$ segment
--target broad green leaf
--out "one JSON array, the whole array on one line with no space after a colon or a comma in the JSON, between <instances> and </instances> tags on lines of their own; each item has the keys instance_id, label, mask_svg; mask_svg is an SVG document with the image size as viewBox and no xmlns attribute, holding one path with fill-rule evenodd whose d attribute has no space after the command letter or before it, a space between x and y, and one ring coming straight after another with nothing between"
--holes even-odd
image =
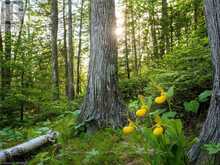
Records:
<instances>
[{"instance_id":1,"label":"broad green leaf","mask_svg":"<svg viewBox=\"0 0 220 165\"><path fill-rule=\"evenodd\" d=\"M212 95L212 91L210 90L205 90L205 91L201 93L198 97L199 102L204 102L208 101L210 96Z\"/></svg>"},{"instance_id":2,"label":"broad green leaf","mask_svg":"<svg viewBox=\"0 0 220 165\"><path fill-rule=\"evenodd\" d=\"M174 118L175 117L177 113L175 112L167 112L162 115L162 119Z\"/></svg>"},{"instance_id":3,"label":"broad green leaf","mask_svg":"<svg viewBox=\"0 0 220 165\"><path fill-rule=\"evenodd\" d=\"M170 98L174 96L174 86L173 86L169 88L166 94L167 97Z\"/></svg>"},{"instance_id":4,"label":"broad green leaf","mask_svg":"<svg viewBox=\"0 0 220 165\"><path fill-rule=\"evenodd\" d=\"M186 111L191 112L195 112L196 113L198 111L199 107L199 102L197 100L193 100L189 102L184 102L184 107Z\"/></svg>"}]
</instances>

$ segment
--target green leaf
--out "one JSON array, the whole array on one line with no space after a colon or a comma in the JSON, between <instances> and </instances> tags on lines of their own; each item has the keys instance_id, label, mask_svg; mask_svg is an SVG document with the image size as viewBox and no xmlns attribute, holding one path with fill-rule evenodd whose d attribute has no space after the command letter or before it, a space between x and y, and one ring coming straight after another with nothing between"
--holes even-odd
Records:
<instances>
[{"instance_id":1,"label":"green leaf","mask_svg":"<svg viewBox=\"0 0 220 165\"><path fill-rule=\"evenodd\" d=\"M153 101L153 97L151 96L149 97L147 97L147 104L148 108L151 108Z\"/></svg>"},{"instance_id":2,"label":"green leaf","mask_svg":"<svg viewBox=\"0 0 220 165\"><path fill-rule=\"evenodd\" d=\"M220 151L220 143L216 144L206 144L204 145L204 149L207 150L210 155L219 153Z\"/></svg>"},{"instance_id":3,"label":"green leaf","mask_svg":"<svg viewBox=\"0 0 220 165\"><path fill-rule=\"evenodd\" d=\"M212 95L212 91L210 90L205 90L205 91L201 93L198 97L199 102L204 102L208 101L210 96Z\"/></svg>"},{"instance_id":4,"label":"green leaf","mask_svg":"<svg viewBox=\"0 0 220 165\"><path fill-rule=\"evenodd\" d=\"M177 113L175 112L165 112L167 113L163 113L162 118L162 119L166 119L173 118L175 117Z\"/></svg>"},{"instance_id":5,"label":"green leaf","mask_svg":"<svg viewBox=\"0 0 220 165\"><path fill-rule=\"evenodd\" d=\"M73 112L73 114L76 118L77 117L79 116L81 111L79 110L77 110Z\"/></svg>"},{"instance_id":6,"label":"green leaf","mask_svg":"<svg viewBox=\"0 0 220 165\"><path fill-rule=\"evenodd\" d=\"M169 88L166 94L167 97L170 98L174 96L174 86L173 86Z\"/></svg>"},{"instance_id":7,"label":"green leaf","mask_svg":"<svg viewBox=\"0 0 220 165\"><path fill-rule=\"evenodd\" d=\"M193 100L189 102L184 102L184 107L186 111L191 112L195 112L196 113L198 111L199 107L199 102L197 100Z\"/></svg>"}]
</instances>

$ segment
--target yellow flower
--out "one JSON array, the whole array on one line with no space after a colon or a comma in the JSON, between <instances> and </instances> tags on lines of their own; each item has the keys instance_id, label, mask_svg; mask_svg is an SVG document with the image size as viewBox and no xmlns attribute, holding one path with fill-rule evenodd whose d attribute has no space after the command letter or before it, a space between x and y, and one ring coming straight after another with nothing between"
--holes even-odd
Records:
<instances>
[{"instance_id":1,"label":"yellow flower","mask_svg":"<svg viewBox=\"0 0 220 165\"><path fill-rule=\"evenodd\" d=\"M155 103L159 104L163 104L166 100L166 96L165 95L161 95L161 96L155 98Z\"/></svg>"},{"instance_id":2,"label":"yellow flower","mask_svg":"<svg viewBox=\"0 0 220 165\"><path fill-rule=\"evenodd\" d=\"M147 112L147 110L143 108L141 109L140 109L136 112L136 116L139 117L144 117Z\"/></svg>"},{"instance_id":3,"label":"yellow flower","mask_svg":"<svg viewBox=\"0 0 220 165\"><path fill-rule=\"evenodd\" d=\"M130 133L134 132L134 130L135 128L131 126L127 126L123 128L123 132L125 135L132 134Z\"/></svg>"},{"instance_id":4,"label":"yellow flower","mask_svg":"<svg viewBox=\"0 0 220 165\"><path fill-rule=\"evenodd\" d=\"M158 125L155 129L154 127L153 133L155 136L159 136L163 134L164 130L163 127L159 126Z\"/></svg>"}]
</instances>

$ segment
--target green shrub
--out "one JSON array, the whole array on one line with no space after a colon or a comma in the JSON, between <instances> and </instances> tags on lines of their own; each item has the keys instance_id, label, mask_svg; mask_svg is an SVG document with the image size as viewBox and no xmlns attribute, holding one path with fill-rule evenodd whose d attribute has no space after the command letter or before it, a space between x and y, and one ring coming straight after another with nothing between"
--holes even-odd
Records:
<instances>
[{"instance_id":1,"label":"green shrub","mask_svg":"<svg viewBox=\"0 0 220 165\"><path fill-rule=\"evenodd\" d=\"M146 76L142 76L138 77L134 77L130 79L124 79L119 82L119 88L122 95L123 99L127 100L136 98L139 94L143 94L144 93L144 89L147 85L148 84L148 80Z\"/></svg>"}]
</instances>

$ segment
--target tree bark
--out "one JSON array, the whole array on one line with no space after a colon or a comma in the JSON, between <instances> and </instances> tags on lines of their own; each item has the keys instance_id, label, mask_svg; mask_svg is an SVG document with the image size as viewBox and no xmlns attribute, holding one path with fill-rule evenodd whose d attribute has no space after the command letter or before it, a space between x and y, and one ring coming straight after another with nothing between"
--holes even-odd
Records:
<instances>
[{"instance_id":1,"label":"tree bark","mask_svg":"<svg viewBox=\"0 0 220 165\"><path fill-rule=\"evenodd\" d=\"M161 35L162 33L161 40L161 56L163 56L169 49L170 44L169 43L169 30L168 26L169 28L168 15L167 9L168 7L167 0L162 0L162 15L161 24L162 30Z\"/></svg>"},{"instance_id":2,"label":"tree bark","mask_svg":"<svg viewBox=\"0 0 220 165\"><path fill-rule=\"evenodd\" d=\"M73 100L75 94L74 91L73 80L74 80L73 63L73 43L72 39L73 35L72 30L72 0L68 0L68 47L67 51L68 67L68 98L69 100Z\"/></svg>"},{"instance_id":3,"label":"tree bark","mask_svg":"<svg viewBox=\"0 0 220 165\"><path fill-rule=\"evenodd\" d=\"M81 53L81 49L82 37L81 39L82 33L83 17L83 10L84 4L84 0L81 0L81 4L80 15L80 20L79 35L79 41L78 48L77 63L77 77L76 92L78 96L80 92L80 67Z\"/></svg>"},{"instance_id":4,"label":"tree bark","mask_svg":"<svg viewBox=\"0 0 220 165\"><path fill-rule=\"evenodd\" d=\"M3 76L2 77L2 93L3 91L2 99L4 100L5 95L9 92L10 88L11 80L11 46L11 12L10 8L11 4L11 2L10 0L6 0L5 3L5 49L4 53L5 55L3 59L3 67L4 65L2 72Z\"/></svg>"},{"instance_id":5,"label":"tree bark","mask_svg":"<svg viewBox=\"0 0 220 165\"><path fill-rule=\"evenodd\" d=\"M81 108L81 114L80 112L79 122L84 122L90 120L89 129L94 128L113 127L113 128L122 126L126 121L126 108L123 104L119 96L118 88L117 83L117 73L116 69L117 57L117 45L116 36L114 35L114 31L116 26L115 7L114 0L91 0L91 41L90 58L88 80L87 94L86 94L84 102Z\"/></svg>"},{"instance_id":6,"label":"tree bark","mask_svg":"<svg viewBox=\"0 0 220 165\"><path fill-rule=\"evenodd\" d=\"M192 147L188 154L189 157L192 162L197 165L209 164L211 159L211 163L218 165L219 165L220 159L220 155L216 154L212 156L208 156L207 153L203 152L201 148L204 144L211 143L220 143L220 104L219 105L220 99L220 25L220 1L214 0L205 0L205 5L206 21L208 30L209 40L211 46L212 52L212 61L214 68L213 91L213 92L207 117L205 122L204 122L202 130L200 134L198 143L192 146Z\"/></svg>"},{"instance_id":7,"label":"tree bark","mask_svg":"<svg viewBox=\"0 0 220 165\"><path fill-rule=\"evenodd\" d=\"M65 77L65 94L68 98L68 67L67 52L67 41L66 43L67 39L67 35L66 24L66 13L65 15L66 7L66 3L65 5L66 0L63 0L63 20L64 36L64 42L63 53L64 61Z\"/></svg>"},{"instance_id":8,"label":"tree bark","mask_svg":"<svg viewBox=\"0 0 220 165\"><path fill-rule=\"evenodd\" d=\"M131 21L132 31L132 44L134 56L134 67L136 75L138 75L138 62L137 53L136 38L136 34L135 23L134 12L134 8L133 1L131 1L130 7L131 15L131 19L132 23Z\"/></svg>"},{"instance_id":9,"label":"tree bark","mask_svg":"<svg viewBox=\"0 0 220 165\"><path fill-rule=\"evenodd\" d=\"M127 0L125 0L125 16L124 21L125 19L125 26L124 24L125 30L125 63L127 75L127 78L130 79L130 70L129 63L129 59L128 55L129 57L128 42L128 27L127 29L128 25L128 7Z\"/></svg>"},{"instance_id":10,"label":"tree bark","mask_svg":"<svg viewBox=\"0 0 220 165\"><path fill-rule=\"evenodd\" d=\"M3 65L2 67L3 63L3 43L2 36L1 27L1 23L0 26L0 74L1 78L0 76L1 80L1 92L2 90L2 84L3 82L2 81L4 77L3 76ZM0 92L1 97L2 96L2 93ZM0 100L1 99L3 98L0 98Z\"/></svg>"},{"instance_id":11,"label":"tree bark","mask_svg":"<svg viewBox=\"0 0 220 165\"><path fill-rule=\"evenodd\" d=\"M57 42L58 24L58 4L57 0L51 0L51 22L52 20L51 27L52 25L51 34L51 39L52 57L51 59L52 63L52 96L53 100L58 100L59 98L59 83L58 66L58 59L57 46Z\"/></svg>"},{"instance_id":12,"label":"tree bark","mask_svg":"<svg viewBox=\"0 0 220 165\"><path fill-rule=\"evenodd\" d=\"M152 41L153 47L153 55L154 57L158 57L158 44L157 39L155 20L155 11L154 6L152 6L152 10L151 8L149 12L150 17L149 15L150 24L150 28ZM152 4L150 5L155 5L153 4Z\"/></svg>"},{"instance_id":13,"label":"tree bark","mask_svg":"<svg viewBox=\"0 0 220 165\"><path fill-rule=\"evenodd\" d=\"M193 0L193 19L194 23L193 21L194 25L194 30L198 29L197 28L198 18L199 14L198 16L198 9L199 5L198 1L200 0Z\"/></svg>"},{"instance_id":14,"label":"tree bark","mask_svg":"<svg viewBox=\"0 0 220 165\"><path fill-rule=\"evenodd\" d=\"M45 144L55 141L58 135L58 133L56 132L49 132L48 134L40 136L29 141L18 145L8 149L1 151L0 152L0 163L4 163L4 162L12 160L15 157L21 156L38 148Z\"/></svg>"}]
</instances>

